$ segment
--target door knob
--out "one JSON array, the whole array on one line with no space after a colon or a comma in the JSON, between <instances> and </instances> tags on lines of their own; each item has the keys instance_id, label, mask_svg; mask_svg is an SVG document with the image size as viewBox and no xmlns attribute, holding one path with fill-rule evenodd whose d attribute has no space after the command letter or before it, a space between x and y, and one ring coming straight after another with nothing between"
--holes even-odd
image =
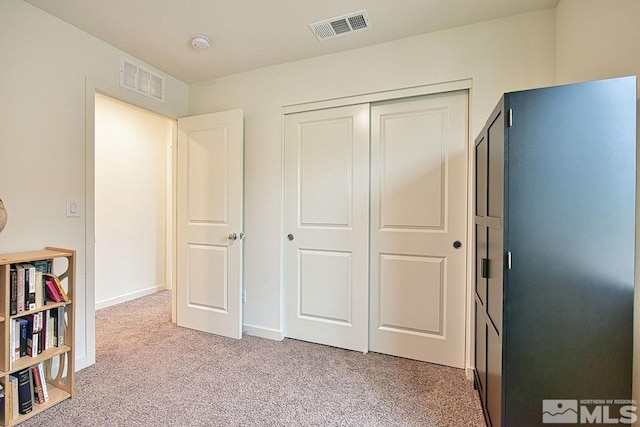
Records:
<instances>
[{"instance_id":1,"label":"door knob","mask_svg":"<svg viewBox=\"0 0 640 427\"><path fill-rule=\"evenodd\" d=\"M237 240L238 237L236 233L232 233L230 234L229 234L228 238L233 241Z\"/></svg>"},{"instance_id":2,"label":"door knob","mask_svg":"<svg viewBox=\"0 0 640 427\"><path fill-rule=\"evenodd\" d=\"M453 244L453 247L456 249L460 249L458 248L462 247L462 243L460 241L456 240Z\"/></svg>"},{"instance_id":3,"label":"door knob","mask_svg":"<svg viewBox=\"0 0 640 427\"><path fill-rule=\"evenodd\" d=\"M294 239L294 235L292 234L288 234L287 237L289 241L295 240Z\"/></svg>"},{"instance_id":4,"label":"door knob","mask_svg":"<svg viewBox=\"0 0 640 427\"><path fill-rule=\"evenodd\" d=\"M240 235L239 236L240 240L244 239L246 235L244 235L246 234L242 232L238 234Z\"/></svg>"}]
</instances>

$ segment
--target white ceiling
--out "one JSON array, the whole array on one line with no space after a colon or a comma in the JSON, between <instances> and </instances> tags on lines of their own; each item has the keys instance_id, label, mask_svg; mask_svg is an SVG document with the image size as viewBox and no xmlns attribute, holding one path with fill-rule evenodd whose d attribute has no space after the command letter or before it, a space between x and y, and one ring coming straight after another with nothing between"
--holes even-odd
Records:
<instances>
[{"instance_id":1,"label":"white ceiling","mask_svg":"<svg viewBox=\"0 0 640 427\"><path fill-rule=\"evenodd\" d=\"M372 45L411 36L556 6L559 0L107 0L24 0L187 83L192 83L263 67ZM307 26L312 23L357 11L367 9L371 21L372 29L319 42ZM207 50L197 51L190 46L190 36L197 33L204 34L213 40L213 47Z\"/></svg>"}]
</instances>

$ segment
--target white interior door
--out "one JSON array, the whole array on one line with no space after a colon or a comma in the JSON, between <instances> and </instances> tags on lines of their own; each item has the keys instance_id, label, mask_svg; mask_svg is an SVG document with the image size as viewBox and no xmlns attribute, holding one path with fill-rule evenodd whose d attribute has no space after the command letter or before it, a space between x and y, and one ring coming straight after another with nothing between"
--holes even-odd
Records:
<instances>
[{"instance_id":1,"label":"white interior door","mask_svg":"<svg viewBox=\"0 0 640 427\"><path fill-rule=\"evenodd\" d=\"M235 338L241 338L242 331L241 310L242 275L242 246L243 158L243 110L223 112L178 119L177 217L177 323L181 326Z\"/></svg>"},{"instance_id":2,"label":"white interior door","mask_svg":"<svg viewBox=\"0 0 640 427\"><path fill-rule=\"evenodd\" d=\"M285 260L286 336L293 338L360 351L367 351L368 304L369 110L369 104L359 105L285 115Z\"/></svg>"},{"instance_id":3,"label":"white interior door","mask_svg":"<svg viewBox=\"0 0 640 427\"><path fill-rule=\"evenodd\" d=\"M466 229L467 165L466 145L467 137L467 92L452 92L403 101L375 104L371 110L371 227L370 350L378 352L462 368L464 364L465 332ZM453 246L456 241L460 243L459 249Z\"/></svg>"}]
</instances>

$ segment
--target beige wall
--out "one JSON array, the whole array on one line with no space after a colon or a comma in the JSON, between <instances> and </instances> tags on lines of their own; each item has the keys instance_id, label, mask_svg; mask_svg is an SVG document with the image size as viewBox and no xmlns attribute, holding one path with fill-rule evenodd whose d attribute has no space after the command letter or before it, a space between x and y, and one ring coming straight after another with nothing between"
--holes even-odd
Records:
<instances>
[{"instance_id":1,"label":"beige wall","mask_svg":"<svg viewBox=\"0 0 640 427\"><path fill-rule=\"evenodd\" d=\"M597 0L561 0L557 7L556 30L557 37L556 46L556 78L558 83L564 83L631 75L640 76L640 0L610 0L605 2ZM640 334L640 258L640 222L636 227L637 240L635 322L635 337ZM640 402L640 339L636 339L634 345L634 399ZM640 218L640 197L637 202L637 218ZM640 179L636 187L640 188Z\"/></svg>"},{"instance_id":2,"label":"beige wall","mask_svg":"<svg viewBox=\"0 0 640 427\"><path fill-rule=\"evenodd\" d=\"M558 84L632 75L640 75L640 0L561 0L556 9L556 79Z\"/></svg>"},{"instance_id":3,"label":"beige wall","mask_svg":"<svg viewBox=\"0 0 640 427\"><path fill-rule=\"evenodd\" d=\"M245 230L247 237L245 245L244 280L247 296L244 312L244 321L249 332L273 337L282 332L281 295L282 190L282 106L290 104L449 81L473 77L471 97L471 129L474 136L481 128L486 118L503 92L553 84L555 68L555 15L553 9L542 11L400 40L375 46L257 70L190 86L190 115L240 108L245 110Z\"/></svg>"},{"instance_id":4,"label":"beige wall","mask_svg":"<svg viewBox=\"0 0 640 427\"><path fill-rule=\"evenodd\" d=\"M20 0L1 0L0 5L0 196L8 209L9 223L0 236L0 253L38 249L48 245L73 248L78 251L76 365L79 369L91 362L91 354L93 323L92 313L93 283L85 280L86 270L85 224L87 220L85 201L92 189L85 186L85 79L89 80L111 94L172 117L187 115L188 87L169 76L166 82L166 104L161 104L119 88L119 60L123 52L55 18ZM65 199L80 199L81 218L65 218Z\"/></svg>"},{"instance_id":5,"label":"beige wall","mask_svg":"<svg viewBox=\"0 0 640 427\"><path fill-rule=\"evenodd\" d=\"M167 159L167 153L172 141L172 120L102 95L97 94L95 105L95 292L96 310L165 289L166 247Z\"/></svg>"}]
</instances>

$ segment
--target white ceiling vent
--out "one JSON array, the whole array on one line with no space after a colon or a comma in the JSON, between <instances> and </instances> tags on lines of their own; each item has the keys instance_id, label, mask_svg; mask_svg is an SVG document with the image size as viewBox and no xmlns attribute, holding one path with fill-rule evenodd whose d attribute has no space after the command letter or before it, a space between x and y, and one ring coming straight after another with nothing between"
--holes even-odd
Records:
<instances>
[{"instance_id":1,"label":"white ceiling vent","mask_svg":"<svg viewBox=\"0 0 640 427\"><path fill-rule=\"evenodd\" d=\"M120 67L120 86L161 102L165 103L165 78L149 70L127 58L121 56Z\"/></svg>"},{"instance_id":2,"label":"white ceiling vent","mask_svg":"<svg viewBox=\"0 0 640 427\"><path fill-rule=\"evenodd\" d=\"M309 26L312 31L319 41L336 37L358 31L366 30L371 28L371 22L366 10L356 12L334 18L311 24Z\"/></svg>"}]
</instances>

